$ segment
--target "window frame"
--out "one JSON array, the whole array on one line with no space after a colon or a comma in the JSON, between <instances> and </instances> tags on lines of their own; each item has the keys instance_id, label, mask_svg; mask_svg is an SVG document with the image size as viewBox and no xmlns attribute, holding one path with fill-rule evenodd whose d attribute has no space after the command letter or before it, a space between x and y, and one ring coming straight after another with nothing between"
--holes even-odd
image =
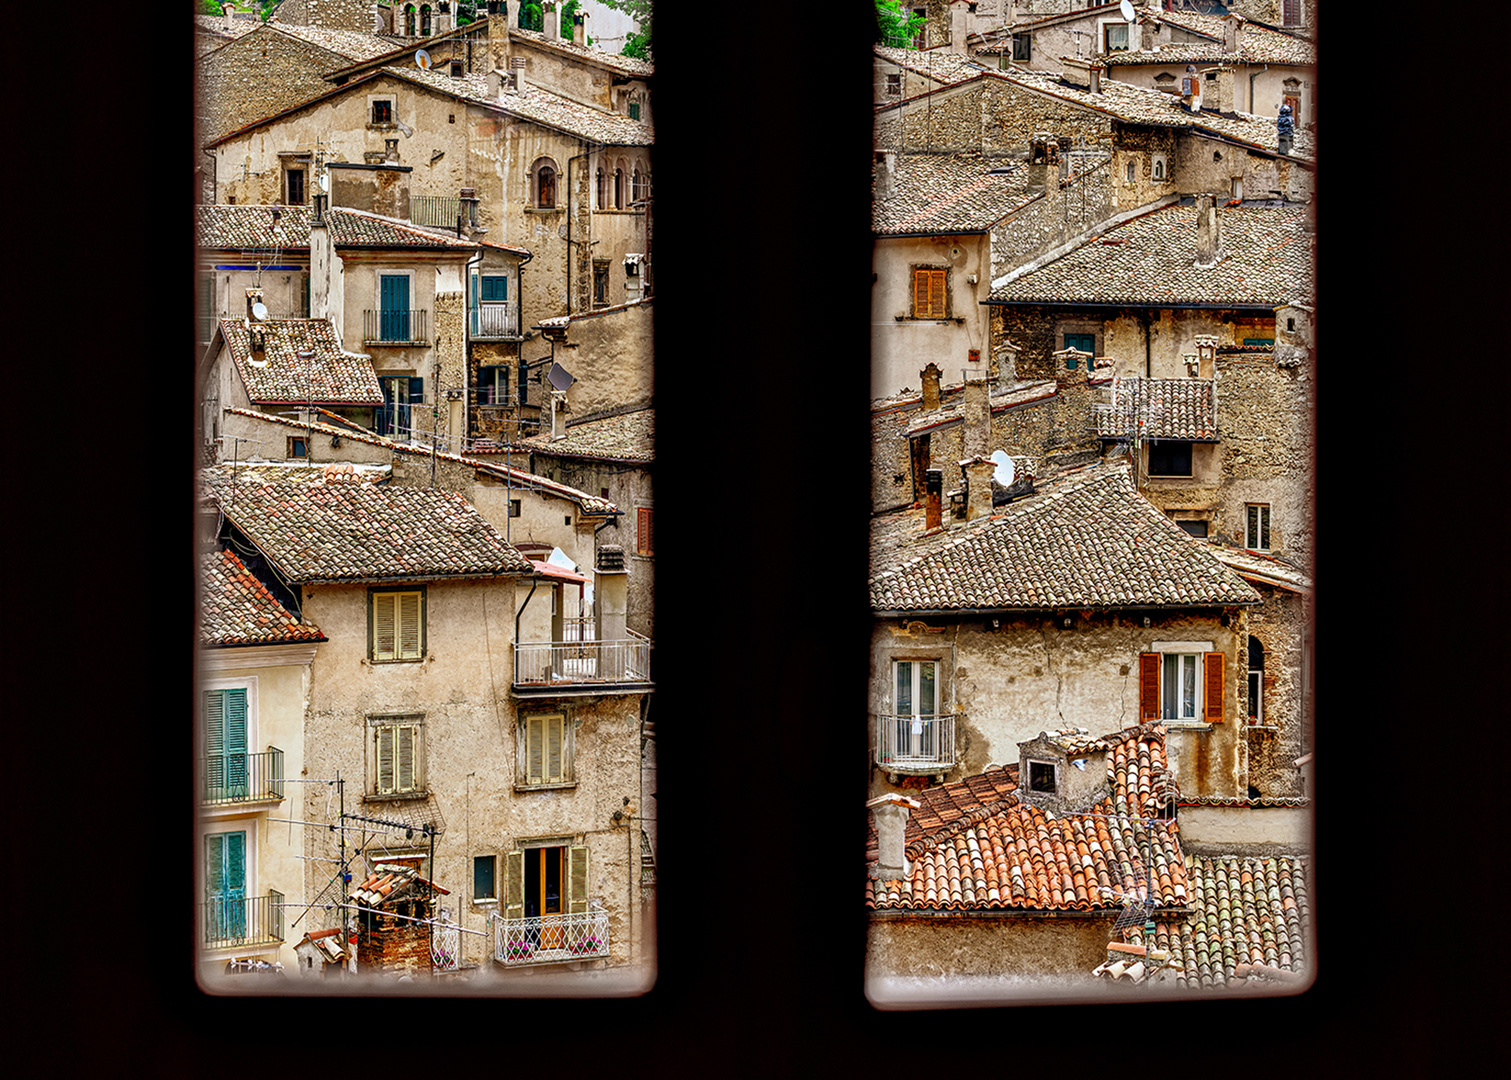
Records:
<instances>
[{"instance_id":1,"label":"window frame","mask_svg":"<svg viewBox=\"0 0 1511 1080\"><path fill-rule=\"evenodd\" d=\"M636 522L635 555L649 559L654 556L654 529L653 506L640 505L636 508Z\"/></svg>"},{"instance_id":2,"label":"window frame","mask_svg":"<svg viewBox=\"0 0 1511 1080\"><path fill-rule=\"evenodd\" d=\"M1012 34L1011 60L1015 62L1030 62L1032 58L1032 34L1024 32Z\"/></svg>"},{"instance_id":3,"label":"window frame","mask_svg":"<svg viewBox=\"0 0 1511 1080\"><path fill-rule=\"evenodd\" d=\"M610 262L605 259L593 259L592 264L592 303L595 308L610 306L609 300L610 280Z\"/></svg>"},{"instance_id":4,"label":"window frame","mask_svg":"<svg viewBox=\"0 0 1511 1080\"><path fill-rule=\"evenodd\" d=\"M207 680L201 685L199 729L203 744L200 756L203 762L201 779L205 786L202 798L207 797L209 790L209 774L210 734L208 728L208 694L244 693L244 730L242 736L244 744L243 754L249 756L257 752L258 740L258 680L255 675L238 679L223 679ZM234 785L228 783L224 786L228 789ZM244 761L243 772L248 767Z\"/></svg>"},{"instance_id":5,"label":"window frame","mask_svg":"<svg viewBox=\"0 0 1511 1080\"><path fill-rule=\"evenodd\" d=\"M539 211L556 211L561 209L557 200L560 170L553 158L543 155L533 163L530 170L530 207ZM549 173L549 190L542 179ZM549 204L544 200L548 190L550 197Z\"/></svg>"},{"instance_id":6,"label":"window frame","mask_svg":"<svg viewBox=\"0 0 1511 1080\"><path fill-rule=\"evenodd\" d=\"M481 365L478 370L477 394L477 405L482 406L508 406L510 383L514 375L509 364L496 364L494 365Z\"/></svg>"},{"instance_id":7,"label":"window frame","mask_svg":"<svg viewBox=\"0 0 1511 1080\"><path fill-rule=\"evenodd\" d=\"M950 266L915 264L910 269L909 317L918 320L948 320L951 316ZM919 300L920 279L925 280L926 305L920 310ZM939 283L939 302L936 310L934 283L936 276Z\"/></svg>"},{"instance_id":8,"label":"window frame","mask_svg":"<svg viewBox=\"0 0 1511 1080\"><path fill-rule=\"evenodd\" d=\"M1214 641L1154 641L1139 656L1139 713L1141 721L1155 720L1168 725L1193 727L1221 723L1224 717L1226 695L1226 656L1216 649ZM1175 672L1179 676L1182 660L1191 659L1194 679L1191 715L1166 716L1166 677L1171 668L1166 662L1170 657L1176 659Z\"/></svg>"},{"instance_id":9,"label":"window frame","mask_svg":"<svg viewBox=\"0 0 1511 1080\"><path fill-rule=\"evenodd\" d=\"M1130 51L1132 36L1128 22L1121 20L1112 20L1101 23L1102 54L1109 54L1113 52ZM1124 43L1118 47L1114 47L1112 43L1113 34L1119 30Z\"/></svg>"},{"instance_id":10,"label":"window frame","mask_svg":"<svg viewBox=\"0 0 1511 1080\"><path fill-rule=\"evenodd\" d=\"M892 715L896 717L894 738L899 749L905 745L907 757L930 758L937 754L940 748L936 744L941 734L936 722L944 716L942 656L893 656L892 661ZM915 707L922 704L925 666L932 668L933 698L933 712L924 712ZM908 708L906 712L902 709L901 692L901 668L903 664L912 665L908 675ZM910 729L915 722L921 730L915 732Z\"/></svg>"},{"instance_id":11,"label":"window frame","mask_svg":"<svg viewBox=\"0 0 1511 1080\"><path fill-rule=\"evenodd\" d=\"M498 856L495 854L473 855L472 900L474 904L496 905L499 901L499 891ZM485 864L488 868L491 892L485 894L478 892L478 871Z\"/></svg>"},{"instance_id":12,"label":"window frame","mask_svg":"<svg viewBox=\"0 0 1511 1080\"><path fill-rule=\"evenodd\" d=\"M575 773L575 725L567 710L562 709L551 711L529 711L520 713L516 727L516 766L515 789L522 791L574 788L578 782ZM550 737L553 724L557 729L559 739L557 767L552 771L550 760ZM539 746L540 772L532 773L532 749Z\"/></svg>"},{"instance_id":13,"label":"window frame","mask_svg":"<svg viewBox=\"0 0 1511 1080\"><path fill-rule=\"evenodd\" d=\"M1147 440L1146 449L1145 476L1151 479L1194 479L1194 443L1188 440L1156 439ZM1185 447L1184 456L1188 459L1185 472L1167 471L1155 471L1156 460L1155 453L1156 446L1163 447ZM1162 469L1178 467L1179 461L1173 466L1168 465L1168 459L1161 458L1160 463Z\"/></svg>"},{"instance_id":14,"label":"window frame","mask_svg":"<svg viewBox=\"0 0 1511 1080\"><path fill-rule=\"evenodd\" d=\"M1263 691L1265 662L1265 651L1262 643L1255 635L1249 634L1247 642L1247 718L1249 724L1259 726L1265 724L1264 713ZM1259 664L1256 668L1256 657Z\"/></svg>"},{"instance_id":15,"label":"window frame","mask_svg":"<svg viewBox=\"0 0 1511 1080\"><path fill-rule=\"evenodd\" d=\"M365 718L369 736L365 742L367 783L365 797L372 800L420 799L428 796L426 770L425 713L421 712L367 714ZM407 787L400 785L400 732L411 730L410 782ZM385 731L392 732L395 740L391 749L392 785L386 790L382 784L382 738Z\"/></svg>"},{"instance_id":16,"label":"window frame","mask_svg":"<svg viewBox=\"0 0 1511 1080\"><path fill-rule=\"evenodd\" d=\"M428 633L427 586L419 585L374 586L367 589L367 662L371 664L412 663L424 661L428 652ZM401 610L396 606L393 617L395 621L393 655L379 655L377 638L379 597L394 597L396 605L405 594L418 596L417 613L417 651L408 656L400 646L400 627L397 619L402 617Z\"/></svg>"},{"instance_id":17,"label":"window frame","mask_svg":"<svg viewBox=\"0 0 1511 1080\"><path fill-rule=\"evenodd\" d=\"M1058 762L1049 760L1029 758L1025 762L1028 774L1024 779L1026 790L1041 794L1060 795L1060 785L1059 766ZM1035 765L1048 770L1050 786L1046 788L1034 785L1034 769Z\"/></svg>"},{"instance_id":18,"label":"window frame","mask_svg":"<svg viewBox=\"0 0 1511 1080\"><path fill-rule=\"evenodd\" d=\"M396 111L396 101L393 94L387 95L376 95L368 97L368 116L367 127L372 129L387 130L396 127L395 115ZM386 118L379 118L380 111L386 112Z\"/></svg>"},{"instance_id":19,"label":"window frame","mask_svg":"<svg viewBox=\"0 0 1511 1080\"><path fill-rule=\"evenodd\" d=\"M1272 512L1270 503L1245 503L1245 548L1252 551L1267 552L1273 550L1269 542L1272 538Z\"/></svg>"}]
</instances>

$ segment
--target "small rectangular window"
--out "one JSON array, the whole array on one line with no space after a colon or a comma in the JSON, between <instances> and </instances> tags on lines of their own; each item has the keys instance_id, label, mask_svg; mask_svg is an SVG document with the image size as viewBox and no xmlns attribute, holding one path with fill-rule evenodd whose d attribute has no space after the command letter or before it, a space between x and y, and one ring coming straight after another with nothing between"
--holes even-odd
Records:
<instances>
[{"instance_id":1,"label":"small rectangular window","mask_svg":"<svg viewBox=\"0 0 1511 1080\"><path fill-rule=\"evenodd\" d=\"M542 716L526 716L522 721L524 732L524 771L523 784L527 786L571 783L572 773L565 719L562 713Z\"/></svg>"},{"instance_id":2,"label":"small rectangular window","mask_svg":"<svg viewBox=\"0 0 1511 1080\"><path fill-rule=\"evenodd\" d=\"M521 500L517 499L509 499L508 516L512 518L520 517L521 513Z\"/></svg>"},{"instance_id":3,"label":"small rectangular window","mask_svg":"<svg viewBox=\"0 0 1511 1080\"><path fill-rule=\"evenodd\" d=\"M286 201L287 205L303 205L305 201L305 180L306 174L303 169L290 169L287 173L287 182Z\"/></svg>"},{"instance_id":4,"label":"small rectangular window","mask_svg":"<svg viewBox=\"0 0 1511 1080\"><path fill-rule=\"evenodd\" d=\"M474 856L474 871L473 894L474 900L497 900L496 881L496 856L492 855Z\"/></svg>"},{"instance_id":5,"label":"small rectangular window","mask_svg":"<svg viewBox=\"0 0 1511 1080\"><path fill-rule=\"evenodd\" d=\"M1129 47L1128 25L1124 23L1116 23L1105 26L1105 51L1110 53L1116 51L1127 51Z\"/></svg>"},{"instance_id":6,"label":"small rectangular window","mask_svg":"<svg viewBox=\"0 0 1511 1080\"><path fill-rule=\"evenodd\" d=\"M1027 33L1013 34L1012 43L1012 57L1014 61L1026 62L1032 59L1032 36Z\"/></svg>"},{"instance_id":7,"label":"small rectangular window","mask_svg":"<svg viewBox=\"0 0 1511 1080\"><path fill-rule=\"evenodd\" d=\"M1192 477L1192 443L1180 441L1150 440L1148 455L1148 475L1152 477Z\"/></svg>"},{"instance_id":8,"label":"small rectangular window","mask_svg":"<svg viewBox=\"0 0 1511 1080\"><path fill-rule=\"evenodd\" d=\"M308 443L305 437L292 437L287 438L287 459L308 459Z\"/></svg>"},{"instance_id":9,"label":"small rectangular window","mask_svg":"<svg viewBox=\"0 0 1511 1080\"><path fill-rule=\"evenodd\" d=\"M372 102L372 124L387 124L392 122L392 100L377 100Z\"/></svg>"},{"instance_id":10,"label":"small rectangular window","mask_svg":"<svg viewBox=\"0 0 1511 1080\"><path fill-rule=\"evenodd\" d=\"M1053 794L1057 792L1056 768L1053 763L1029 761L1029 789L1033 791Z\"/></svg>"},{"instance_id":11,"label":"small rectangular window","mask_svg":"<svg viewBox=\"0 0 1511 1080\"><path fill-rule=\"evenodd\" d=\"M639 121L640 117L640 104L637 102L631 102L628 106L628 114L630 119Z\"/></svg>"},{"instance_id":12,"label":"small rectangular window","mask_svg":"<svg viewBox=\"0 0 1511 1080\"><path fill-rule=\"evenodd\" d=\"M498 365L479 367L478 390L478 405L508 405L510 371L508 366Z\"/></svg>"},{"instance_id":13,"label":"small rectangular window","mask_svg":"<svg viewBox=\"0 0 1511 1080\"><path fill-rule=\"evenodd\" d=\"M368 716L370 732L370 790L375 796L384 797L421 794L425 791L423 763L423 714Z\"/></svg>"},{"instance_id":14,"label":"small rectangular window","mask_svg":"<svg viewBox=\"0 0 1511 1080\"><path fill-rule=\"evenodd\" d=\"M1267 551L1271 549L1270 527L1271 521L1271 507L1267 504L1248 504L1246 508L1246 538L1245 547L1251 550Z\"/></svg>"},{"instance_id":15,"label":"small rectangular window","mask_svg":"<svg viewBox=\"0 0 1511 1080\"><path fill-rule=\"evenodd\" d=\"M948 273L947 269L915 268L913 282L913 302L912 317L923 319L942 319L948 317L947 290L947 277Z\"/></svg>"},{"instance_id":16,"label":"small rectangular window","mask_svg":"<svg viewBox=\"0 0 1511 1080\"><path fill-rule=\"evenodd\" d=\"M1175 523L1192 537L1205 538L1208 536L1208 522L1204 520L1180 520Z\"/></svg>"},{"instance_id":17,"label":"small rectangular window","mask_svg":"<svg viewBox=\"0 0 1511 1080\"><path fill-rule=\"evenodd\" d=\"M596 306L607 306L609 301L609 265L607 261L595 260L593 266L593 301Z\"/></svg>"},{"instance_id":18,"label":"small rectangular window","mask_svg":"<svg viewBox=\"0 0 1511 1080\"><path fill-rule=\"evenodd\" d=\"M886 95L890 97L898 97L901 93L901 77L900 73L888 73L886 76Z\"/></svg>"}]
</instances>

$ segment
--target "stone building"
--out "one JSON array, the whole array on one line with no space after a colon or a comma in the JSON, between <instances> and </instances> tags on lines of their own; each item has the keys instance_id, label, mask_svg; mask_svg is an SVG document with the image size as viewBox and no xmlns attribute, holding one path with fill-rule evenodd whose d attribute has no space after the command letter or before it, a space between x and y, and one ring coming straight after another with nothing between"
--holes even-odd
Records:
<instances>
[{"instance_id":1,"label":"stone building","mask_svg":"<svg viewBox=\"0 0 1511 1080\"><path fill-rule=\"evenodd\" d=\"M304 856L345 864L359 883L386 863L399 863L449 891L456 904L454 962L500 972L518 968L628 967L642 963L639 859L629 831L639 806L641 704L650 690L647 650L609 649L552 636L551 576L509 543L460 494L378 481L349 465L291 471L272 481L264 470L211 469L202 474L221 517L221 543L256 554L247 565L292 612L325 623L328 650L312 662L304 734L304 775L345 783L339 805L324 785L306 785L298 817L343 828L306 830ZM351 901L339 878L306 879L303 901L316 929L341 925L340 908Z\"/></svg>"},{"instance_id":2,"label":"stone building","mask_svg":"<svg viewBox=\"0 0 1511 1080\"><path fill-rule=\"evenodd\" d=\"M878 45L873 47L874 101L879 104L908 98L979 75L980 66L967 57L940 49L920 50Z\"/></svg>"},{"instance_id":3,"label":"stone building","mask_svg":"<svg viewBox=\"0 0 1511 1080\"><path fill-rule=\"evenodd\" d=\"M328 639L315 625L290 613L229 548L200 556L199 661L199 713L195 727L198 806L199 883L203 901L196 906L200 979L213 985L230 961L260 961L292 968L296 962L288 931L306 886L302 844L270 819L285 816L301 799L300 785L285 782L303 775L305 746L304 703L317 650Z\"/></svg>"}]
</instances>

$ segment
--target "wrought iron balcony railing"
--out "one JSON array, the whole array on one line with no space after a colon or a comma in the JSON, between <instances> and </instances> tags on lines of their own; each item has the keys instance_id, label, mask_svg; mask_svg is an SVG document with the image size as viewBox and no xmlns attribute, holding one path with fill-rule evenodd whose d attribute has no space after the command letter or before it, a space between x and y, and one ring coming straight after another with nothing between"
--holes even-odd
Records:
<instances>
[{"instance_id":1,"label":"wrought iron balcony railing","mask_svg":"<svg viewBox=\"0 0 1511 1080\"><path fill-rule=\"evenodd\" d=\"M955 766L954 714L931 714L911 715L879 714L877 718L876 739L876 763L887 771L906 774L939 773Z\"/></svg>"},{"instance_id":2,"label":"wrought iron balcony railing","mask_svg":"<svg viewBox=\"0 0 1511 1080\"><path fill-rule=\"evenodd\" d=\"M425 345L429 344L427 329L428 325L428 312L424 310L386 309L379 310L367 309L364 313L363 344L386 344Z\"/></svg>"},{"instance_id":3,"label":"wrought iron balcony railing","mask_svg":"<svg viewBox=\"0 0 1511 1080\"><path fill-rule=\"evenodd\" d=\"M518 311L513 302L484 302L471 311L471 333L474 338L503 338L519 336L519 326Z\"/></svg>"},{"instance_id":4,"label":"wrought iron balcony railing","mask_svg":"<svg viewBox=\"0 0 1511 1080\"><path fill-rule=\"evenodd\" d=\"M651 641L629 630L629 637L621 640L570 640L540 643L522 643L515 646L514 685L519 688L542 687L566 683L637 684L651 682L650 667Z\"/></svg>"},{"instance_id":5,"label":"wrought iron balcony railing","mask_svg":"<svg viewBox=\"0 0 1511 1080\"><path fill-rule=\"evenodd\" d=\"M283 753L280 748L271 747L264 753L237 753L206 756L203 800L207 805L259 801L278 801L284 797Z\"/></svg>"},{"instance_id":6,"label":"wrought iron balcony railing","mask_svg":"<svg viewBox=\"0 0 1511 1080\"><path fill-rule=\"evenodd\" d=\"M492 917L494 933L494 958L499 962L511 966L603 958L609 956L608 912L599 911L509 919L496 915Z\"/></svg>"},{"instance_id":7,"label":"wrought iron balcony railing","mask_svg":"<svg viewBox=\"0 0 1511 1080\"><path fill-rule=\"evenodd\" d=\"M212 948L267 944L283 941L285 936L284 895L271 889L267 895L257 897L216 899L200 904L201 940L204 946Z\"/></svg>"}]
</instances>

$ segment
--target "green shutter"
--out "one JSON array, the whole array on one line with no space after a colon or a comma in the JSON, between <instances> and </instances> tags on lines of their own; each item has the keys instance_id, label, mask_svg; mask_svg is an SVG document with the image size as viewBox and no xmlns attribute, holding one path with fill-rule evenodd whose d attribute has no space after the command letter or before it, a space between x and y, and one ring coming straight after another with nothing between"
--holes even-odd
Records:
<instances>
[{"instance_id":1,"label":"green shutter","mask_svg":"<svg viewBox=\"0 0 1511 1080\"><path fill-rule=\"evenodd\" d=\"M507 920L524 919L524 852L514 851L505 854L504 904L503 916Z\"/></svg>"},{"instance_id":2,"label":"green shutter","mask_svg":"<svg viewBox=\"0 0 1511 1080\"><path fill-rule=\"evenodd\" d=\"M206 799L215 800L222 798L221 793L225 786L225 762L224 699L221 691L206 691L204 698L205 703L206 755Z\"/></svg>"},{"instance_id":3,"label":"green shutter","mask_svg":"<svg viewBox=\"0 0 1511 1080\"><path fill-rule=\"evenodd\" d=\"M206 754L206 799L221 800L245 796L248 790L247 693L245 688L207 691L205 696Z\"/></svg>"},{"instance_id":4,"label":"green shutter","mask_svg":"<svg viewBox=\"0 0 1511 1080\"><path fill-rule=\"evenodd\" d=\"M569 915L588 911L588 861L588 846L573 846L568 848L568 893L566 911Z\"/></svg>"}]
</instances>

